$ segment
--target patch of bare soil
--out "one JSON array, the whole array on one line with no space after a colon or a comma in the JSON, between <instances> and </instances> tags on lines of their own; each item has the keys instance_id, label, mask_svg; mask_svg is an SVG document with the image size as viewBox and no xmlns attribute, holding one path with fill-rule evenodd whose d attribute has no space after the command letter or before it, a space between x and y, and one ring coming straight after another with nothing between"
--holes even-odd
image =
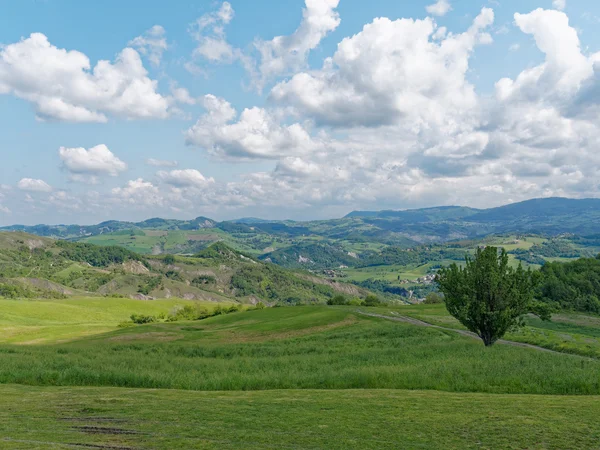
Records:
<instances>
[{"instance_id":1,"label":"patch of bare soil","mask_svg":"<svg viewBox=\"0 0 600 450\"><path fill-rule=\"evenodd\" d=\"M72 429L83 432L87 434L95 434L118 435L137 435L142 433L132 430L128 430L119 428L109 427L87 426L77 426Z\"/></svg>"}]
</instances>

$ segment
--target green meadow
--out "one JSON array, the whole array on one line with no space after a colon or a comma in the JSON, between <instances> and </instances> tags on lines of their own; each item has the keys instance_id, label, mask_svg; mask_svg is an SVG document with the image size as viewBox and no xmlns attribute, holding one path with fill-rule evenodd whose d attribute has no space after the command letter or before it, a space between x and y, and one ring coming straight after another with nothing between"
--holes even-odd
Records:
<instances>
[{"instance_id":1,"label":"green meadow","mask_svg":"<svg viewBox=\"0 0 600 450\"><path fill-rule=\"evenodd\" d=\"M600 437L596 416L600 413L600 361L594 357L499 344L487 349L477 340L452 330L459 327L440 305L370 308L313 306L283 307L244 311L203 320L118 327L132 314L162 314L192 302L174 299L150 301L104 298L57 300L0 300L0 448L18 449L47 448L185 449L195 448L593 448ZM565 315L553 322L540 324L531 319L527 330L571 336L598 337L599 318L581 315ZM440 329L363 315L363 312L391 317L410 316L451 329Z\"/></svg>"}]
</instances>

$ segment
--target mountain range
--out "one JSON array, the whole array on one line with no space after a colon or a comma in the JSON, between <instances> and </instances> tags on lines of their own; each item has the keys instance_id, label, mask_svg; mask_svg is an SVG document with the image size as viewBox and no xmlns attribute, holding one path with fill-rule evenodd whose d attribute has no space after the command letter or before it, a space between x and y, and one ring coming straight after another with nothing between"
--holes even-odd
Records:
<instances>
[{"instance_id":1,"label":"mountain range","mask_svg":"<svg viewBox=\"0 0 600 450\"><path fill-rule=\"evenodd\" d=\"M38 225L32 226L16 225L0 228L3 231L21 231L46 237L78 240L100 235L132 230L195 231L205 229L217 229L226 233L241 234L265 234L288 237L314 235L328 238L378 242L397 245L430 242L442 242L452 240L479 237L491 234L512 232L551 235L566 233L585 235L600 233L600 199L543 198L530 200L487 209L477 209L459 206L447 206L397 211L390 210L378 211L354 211L340 219L301 222L285 220L280 221L250 218L219 222L206 217L198 217L192 220L181 220L154 218L140 222L108 221L95 225Z\"/></svg>"}]
</instances>

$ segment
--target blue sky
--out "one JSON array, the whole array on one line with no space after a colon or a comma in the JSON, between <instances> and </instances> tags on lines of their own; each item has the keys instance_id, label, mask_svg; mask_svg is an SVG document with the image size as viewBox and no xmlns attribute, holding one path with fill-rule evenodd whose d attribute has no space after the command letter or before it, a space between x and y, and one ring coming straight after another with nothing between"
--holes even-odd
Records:
<instances>
[{"instance_id":1,"label":"blue sky","mask_svg":"<svg viewBox=\"0 0 600 450\"><path fill-rule=\"evenodd\" d=\"M449 204L485 207L542 196L597 197L600 172L598 104L600 56L600 3L580 0L444 0L408 1L386 0L285 0L179 1L176 7L159 0L85 2L70 0L0 0L0 152L0 223L91 223L109 219L138 220L153 216L190 218L201 215L222 219L246 216L304 219L338 217L354 209L394 209Z\"/></svg>"}]
</instances>

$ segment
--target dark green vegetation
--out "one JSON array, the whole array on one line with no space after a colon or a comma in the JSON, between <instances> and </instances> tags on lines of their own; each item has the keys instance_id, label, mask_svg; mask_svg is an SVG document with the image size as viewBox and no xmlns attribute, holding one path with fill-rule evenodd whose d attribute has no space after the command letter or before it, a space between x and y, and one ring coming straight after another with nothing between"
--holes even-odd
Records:
<instances>
[{"instance_id":1,"label":"dark green vegetation","mask_svg":"<svg viewBox=\"0 0 600 450\"><path fill-rule=\"evenodd\" d=\"M545 264L542 268L543 282L540 287L538 295L541 300L558 308L600 314L600 256L596 258L586 258L566 263L557 262Z\"/></svg>"},{"instance_id":2,"label":"dark green vegetation","mask_svg":"<svg viewBox=\"0 0 600 450\"><path fill-rule=\"evenodd\" d=\"M193 392L106 388L45 388L8 385L0 387L0 447L8 449L75 448L60 445L79 443L81 448L183 449L264 448L390 449L407 448L544 448L567 449L596 448L600 437L596 419L600 413L599 397L457 394L429 391L369 390L322 391L307 390L236 392Z\"/></svg>"},{"instance_id":3,"label":"dark green vegetation","mask_svg":"<svg viewBox=\"0 0 600 450\"><path fill-rule=\"evenodd\" d=\"M148 298L180 298L217 301L232 300L244 303L256 302L293 304L300 303L324 303L339 292L358 298L364 298L369 292L353 285L334 282L301 272L293 272L269 263L262 262L249 255L233 250L223 243L218 242L192 256L187 257L168 255L164 257L142 256L118 246L102 246L41 238L17 232L0 233L0 296L7 298L65 298L71 296L118 296Z\"/></svg>"},{"instance_id":4,"label":"dark green vegetation","mask_svg":"<svg viewBox=\"0 0 600 450\"><path fill-rule=\"evenodd\" d=\"M162 260L164 266L180 266L181 259L174 261L173 255L202 257L200 253L218 241L247 258L290 269L307 271L320 278L339 279L376 292L383 297L414 301L423 299L436 288L431 282L437 270L454 262L463 262L466 255L473 255L478 246L494 245L508 250L511 265L515 266L520 260L526 267L538 268L547 262L566 261L582 257L593 257L600 252L600 200L573 200L552 198L535 200L485 210L457 207L443 207L404 211L355 212L342 219L303 222L244 219L238 221L218 222L202 217L190 221L153 219L138 223L110 221L94 226L64 226L8 227L42 235L106 246L120 246L139 256L133 257L143 264L145 259L154 264L160 259L148 256L164 254L170 259ZM202 273L192 279L172 268L163 274L168 286L149 279L136 283L133 292L120 286L116 293L130 295L137 293L148 296L161 296L162 291L177 296L183 295L200 296L204 290L228 293L232 286L224 287L219 273ZM296 286L273 295L262 286L248 287L239 282L241 290L251 295L263 295L274 301L300 300L309 301L309 296L298 296ZM102 287L102 278L87 284L69 287L92 292ZM88 258L92 265L101 264L104 268L109 262L97 254L98 258ZM71 256L76 263L85 248L75 247ZM130 281L123 281L123 285L131 285Z\"/></svg>"},{"instance_id":5,"label":"dark green vegetation","mask_svg":"<svg viewBox=\"0 0 600 450\"><path fill-rule=\"evenodd\" d=\"M444 302L450 314L462 323L465 327L479 336L486 346L491 346L509 330L517 327L525 314L540 310L544 311L543 318L548 319L550 315L534 301L534 289L536 285L536 278L531 270L524 271L520 264L515 270L509 266L509 259L505 250L490 246L483 249L478 249L473 259L467 258L466 267L462 268L455 264L441 269L435 279L444 295Z\"/></svg>"}]
</instances>

